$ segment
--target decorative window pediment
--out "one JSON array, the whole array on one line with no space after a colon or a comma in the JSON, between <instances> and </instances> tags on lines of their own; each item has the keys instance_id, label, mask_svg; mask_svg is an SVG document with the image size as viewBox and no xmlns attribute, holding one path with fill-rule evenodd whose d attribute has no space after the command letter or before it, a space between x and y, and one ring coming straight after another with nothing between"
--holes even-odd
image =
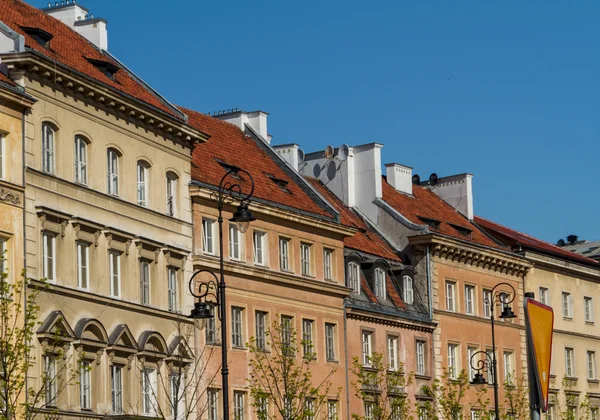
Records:
<instances>
[{"instance_id":1,"label":"decorative window pediment","mask_svg":"<svg viewBox=\"0 0 600 420\"><path fill-rule=\"evenodd\" d=\"M168 347L164 339L161 334L155 331L144 331L138 340L138 346L140 350L137 357L146 360L155 361L162 360L168 356Z\"/></svg>"},{"instance_id":2,"label":"decorative window pediment","mask_svg":"<svg viewBox=\"0 0 600 420\"><path fill-rule=\"evenodd\" d=\"M72 226L73 226L75 234L75 239L78 241L83 241L92 244L97 247L98 245L98 239L103 231L104 227L99 224L81 218L75 217L70 220Z\"/></svg>"},{"instance_id":3,"label":"decorative window pediment","mask_svg":"<svg viewBox=\"0 0 600 420\"><path fill-rule=\"evenodd\" d=\"M42 206L36 206L36 212L38 216L40 224L41 230L54 233L58 236L64 237L66 228L70 219L72 219L72 215L55 210Z\"/></svg>"},{"instance_id":4,"label":"decorative window pediment","mask_svg":"<svg viewBox=\"0 0 600 420\"><path fill-rule=\"evenodd\" d=\"M74 331L66 320L61 311L52 311L46 318L42 324L41 324L36 333L39 340L43 343L62 344L60 343L68 344L72 343L76 337Z\"/></svg>"},{"instance_id":5,"label":"decorative window pediment","mask_svg":"<svg viewBox=\"0 0 600 420\"><path fill-rule=\"evenodd\" d=\"M95 360L96 364L100 364L102 354L108 343L108 336L104 327L98 320L90 318L82 318L76 325L74 331L77 339L74 343L74 345L78 350L81 358Z\"/></svg>"},{"instance_id":6,"label":"decorative window pediment","mask_svg":"<svg viewBox=\"0 0 600 420\"><path fill-rule=\"evenodd\" d=\"M158 257L160 253L164 246L163 244L154 241L143 237L138 236L134 239L138 252L138 257L152 261L156 263L158 262Z\"/></svg>"},{"instance_id":7,"label":"decorative window pediment","mask_svg":"<svg viewBox=\"0 0 600 420\"><path fill-rule=\"evenodd\" d=\"M135 354L139 351L139 348L135 339L135 338L126 324L120 324L115 327L108 340L109 344L106 350L112 363L115 361L119 361L124 364L126 364L129 369L131 368L131 363Z\"/></svg>"},{"instance_id":8,"label":"decorative window pediment","mask_svg":"<svg viewBox=\"0 0 600 420\"><path fill-rule=\"evenodd\" d=\"M187 365L192 363L194 359L193 354L193 350L189 346L186 340L182 336L178 335L172 341L168 349L169 353L168 362L171 363L181 365Z\"/></svg>"},{"instance_id":9,"label":"decorative window pediment","mask_svg":"<svg viewBox=\"0 0 600 420\"><path fill-rule=\"evenodd\" d=\"M109 250L115 250L119 252L124 253L127 257L129 254L130 246L135 236L122 231L115 229L111 227L105 227L103 232L107 240L107 245Z\"/></svg>"},{"instance_id":10,"label":"decorative window pediment","mask_svg":"<svg viewBox=\"0 0 600 420\"><path fill-rule=\"evenodd\" d=\"M162 250L165 256L165 261L167 266L171 266L180 269L184 269L184 263L190 251L188 251L170 246L162 247Z\"/></svg>"}]
</instances>

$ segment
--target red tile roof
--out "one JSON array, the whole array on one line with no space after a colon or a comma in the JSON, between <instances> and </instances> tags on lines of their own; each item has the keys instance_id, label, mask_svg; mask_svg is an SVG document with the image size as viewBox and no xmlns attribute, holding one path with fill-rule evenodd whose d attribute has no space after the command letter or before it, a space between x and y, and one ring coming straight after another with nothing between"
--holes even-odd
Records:
<instances>
[{"instance_id":1,"label":"red tile roof","mask_svg":"<svg viewBox=\"0 0 600 420\"><path fill-rule=\"evenodd\" d=\"M237 126L197 112L180 107L180 109L189 116L189 125L211 136L207 142L197 145L192 155L192 179L211 185L218 185L222 177L226 172L216 159L221 159L225 164L234 165L251 173L255 183L254 197L283 205L321 216L333 217L323 207L319 206L315 200L288 175L251 137L245 135ZM271 176L288 183L285 187L289 192L283 191L273 180ZM245 183L241 182L243 188Z\"/></svg>"},{"instance_id":2,"label":"red tile roof","mask_svg":"<svg viewBox=\"0 0 600 420\"><path fill-rule=\"evenodd\" d=\"M42 11L19 0L0 0L0 20L7 25L14 31L25 36L25 44L27 48L32 49L51 59L56 61L101 83L115 89L166 113L181 118L173 107L166 104L152 91L134 78L126 70L120 69L115 75L114 81L107 77L86 59L94 59L109 62L119 67L122 67L110 57L102 53L90 42L85 38L60 21L48 15ZM45 49L29 35L25 33L21 27L29 27L41 29L53 35L50 44L50 49Z\"/></svg>"},{"instance_id":3,"label":"red tile roof","mask_svg":"<svg viewBox=\"0 0 600 420\"><path fill-rule=\"evenodd\" d=\"M402 309L406 309L406 306L399 294L389 274L386 272L386 289L389 299L393 302L395 306Z\"/></svg>"},{"instance_id":4,"label":"red tile roof","mask_svg":"<svg viewBox=\"0 0 600 420\"><path fill-rule=\"evenodd\" d=\"M480 226L494 236L514 249L520 247L532 250L577 262L598 267L600 263L592 259L559 247L526 234L517 231L478 216L474 216L474 221Z\"/></svg>"},{"instance_id":5,"label":"red tile roof","mask_svg":"<svg viewBox=\"0 0 600 420\"><path fill-rule=\"evenodd\" d=\"M384 176L382 185L383 200L411 222L415 224L424 225L426 224L421 218L433 219L441 222L438 230L430 228L430 231L436 232L462 240L490 247L499 248L504 248L495 242L479 229L476 225L472 223L432 191L421 186L413 185L413 192L412 196L396 191L390 184L388 184ZM470 238L464 235L451 225L455 225L467 229L471 231Z\"/></svg>"},{"instance_id":6,"label":"red tile roof","mask_svg":"<svg viewBox=\"0 0 600 420\"><path fill-rule=\"evenodd\" d=\"M0 82L7 84L11 86L16 87L17 86L15 82L14 82L7 76L4 73L0 72Z\"/></svg>"},{"instance_id":7,"label":"red tile roof","mask_svg":"<svg viewBox=\"0 0 600 420\"><path fill-rule=\"evenodd\" d=\"M390 246L379 236L355 213L340 200L319 180L307 177L307 179L317 190L340 214L341 223L347 226L353 227L359 230L353 237L348 237L343 241L346 247L381 257L390 260L397 261L401 261Z\"/></svg>"}]
</instances>

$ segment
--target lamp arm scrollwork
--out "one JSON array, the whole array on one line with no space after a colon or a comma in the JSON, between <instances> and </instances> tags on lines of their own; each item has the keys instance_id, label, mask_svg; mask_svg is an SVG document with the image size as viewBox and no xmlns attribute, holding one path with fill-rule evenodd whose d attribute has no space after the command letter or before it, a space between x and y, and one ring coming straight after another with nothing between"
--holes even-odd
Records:
<instances>
[{"instance_id":1,"label":"lamp arm scrollwork","mask_svg":"<svg viewBox=\"0 0 600 420\"><path fill-rule=\"evenodd\" d=\"M254 183L253 178L249 172L237 167L232 166L227 169L225 174L221 179L219 185L218 190L211 193L210 196L211 200L216 202L220 208L227 204L231 204L236 201L245 202L254 194ZM250 191L244 194L241 184L238 182L229 181L228 177L237 177L240 181L243 180L239 175L241 173L248 177L250 181Z\"/></svg>"},{"instance_id":2,"label":"lamp arm scrollwork","mask_svg":"<svg viewBox=\"0 0 600 420\"><path fill-rule=\"evenodd\" d=\"M470 365L472 369L479 373L482 372L486 372L490 371L493 361L492 356L485 351L480 350L471 355L470 361ZM479 355L484 355L486 358L478 358Z\"/></svg>"},{"instance_id":3,"label":"lamp arm scrollwork","mask_svg":"<svg viewBox=\"0 0 600 420\"><path fill-rule=\"evenodd\" d=\"M200 301L204 301L208 303L207 298L209 297L214 299L214 304L217 306L219 319L221 319L221 309L218 277L212 271L206 270L199 270L193 274L189 281L189 290L191 295ZM199 282L195 282L195 277L202 273L209 273L213 278L213 280Z\"/></svg>"},{"instance_id":4,"label":"lamp arm scrollwork","mask_svg":"<svg viewBox=\"0 0 600 420\"><path fill-rule=\"evenodd\" d=\"M502 304L507 305L511 304L516 298L516 292L514 287L509 283L504 282L496 285L490 292L491 299L487 297L483 299L484 304L490 308L491 311L494 307ZM497 290L500 286L507 286L511 289L512 293L507 291ZM503 295L507 296L507 299L503 300L502 297Z\"/></svg>"}]
</instances>

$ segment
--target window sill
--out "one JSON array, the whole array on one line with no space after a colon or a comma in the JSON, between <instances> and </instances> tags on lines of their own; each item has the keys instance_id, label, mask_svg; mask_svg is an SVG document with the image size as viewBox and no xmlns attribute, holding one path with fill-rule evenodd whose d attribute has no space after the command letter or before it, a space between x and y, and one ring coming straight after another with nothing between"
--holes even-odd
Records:
<instances>
[{"instance_id":1,"label":"window sill","mask_svg":"<svg viewBox=\"0 0 600 420\"><path fill-rule=\"evenodd\" d=\"M216 347L221 347L221 344L218 342L207 342L206 344L207 346Z\"/></svg>"},{"instance_id":2,"label":"window sill","mask_svg":"<svg viewBox=\"0 0 600 420\"><path fill-rule=\"evenodd\" d=\"M328 363L339 364L339 360L333 359L326 359L326 363Z\"/></svg>"},{"instance_id":3,"label":"window sill","mask_svg":"<svg viewBox=\"0 0 600 420\"><path fill-rule=\"evenodd\" d=\"M598 379L594 379L588 378L587 381L588 383L599 384L600 384L600 380Z\"/></svg>"},{"instance_id":4,"label":"window sill","mask_svg":"<svg viewBox=\"0 0 600 420\"><path fill-rule=\"evenodd\" d=\"M432 379L432 377L428 375L420 374L416 374L414 375L416 379L426 380L428 381Z\"/></svg>"},{"instance_id":5,"label":"window sill","mask_svg":"<svg viewBox=\"0 0 600 420\"><path fill-rule=\"evenodd\" d=\"M237 350L246 351L247 349L246 347L242 346L238 346L232 345L232 350Z\"/></svg>"},{"instance_id":6,"label":"window sill","mask_svg":"<svg viewBox=\"0 0 600 420\"><path fill-rule=\"evenodd\" d=\"M568 321L573 321L573 318L571 317L565 317L563 314L563 320Z\"/></svg>"},{"instance_id":7,"label":"window sill","mask_svg":"<svg viewBox=\"0 0 600 420\"><path fill-rule=\"evenodd\" d=\"M588 325L593 325L591 326L595 325L595 321L591 320L592 321L585 321L585 324Z\"/></svg>"}]
</instances>

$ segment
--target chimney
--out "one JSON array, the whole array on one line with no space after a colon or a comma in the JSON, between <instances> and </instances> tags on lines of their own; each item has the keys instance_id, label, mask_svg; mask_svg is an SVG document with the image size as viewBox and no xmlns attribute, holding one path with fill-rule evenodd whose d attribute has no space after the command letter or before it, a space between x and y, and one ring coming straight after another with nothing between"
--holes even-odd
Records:
<instances>
[{"instance_id":1,"label":"chimney","mask_svg":"<svg viewBox=\"0 0 600 420\"><path fill-rule=\"evenodd\" d=\"M272 146L273 148L280 157L291 165L295 171L299 171L300 166L304 160L304 153L300 148L298 144L286 144L280 145Z\"/></svg>"},{"instance_id":2,"label":"chimney","mask_svg":"<svg viewBox=\"0 0 600 420\"><path fill-rule=\"evenodd\" d=\"M578 236L573 234L567 236L567 240L569 244L575 244L578 240Z\"/></svg>"},{"instance_id":3,"label":"chimney","mask_svg":"<svg viewBox=\"0 0 600 420\"><path fill-rule=\"evenodd\" d=\"M437 183L429 187L445 201L470 220L473 220L473 203L472 182L473 174L460 174L441 178L437 178Z\"/></svg>"},{"instance_id":4,"label":"chimney","mask_svg":"<svg viewBox=\"0 0 600 420\"><path fill-rule=\"evenodd\" d=\"M267 121L268 113L259 110L250 112L231 109L232 110L226 110L213 113L212 116L214 117L233 124L239 127L243 132L245 128L246 123L269 144L272 137L268 134L267 127Z\"/></svg>"},{"instance_id":5,"label":"chimney","mask_svg":"<svg viewBox=\"0 0 600 420\"><path fill-rule=\"evenodd\" d=\"M77 3L76 0L64 0L57 2L48 2L48 7L40 9L49 15L61 21L94 44L101 50L108 50L107 20L100 18L96 18L90 13L88 9Z\"/></svg>"},{"instance_id":6,"label":"chimney","mask_svg":"<svg viewBox=\"0 0 600 420\"><path fill-rule=\"evenodd\" d=\"M412 195L412 168L407 166L396 163L389 163L385 164L386 170L386 174L387 182L398 191L403 193Z\"/></svg>"}]
</instances>

